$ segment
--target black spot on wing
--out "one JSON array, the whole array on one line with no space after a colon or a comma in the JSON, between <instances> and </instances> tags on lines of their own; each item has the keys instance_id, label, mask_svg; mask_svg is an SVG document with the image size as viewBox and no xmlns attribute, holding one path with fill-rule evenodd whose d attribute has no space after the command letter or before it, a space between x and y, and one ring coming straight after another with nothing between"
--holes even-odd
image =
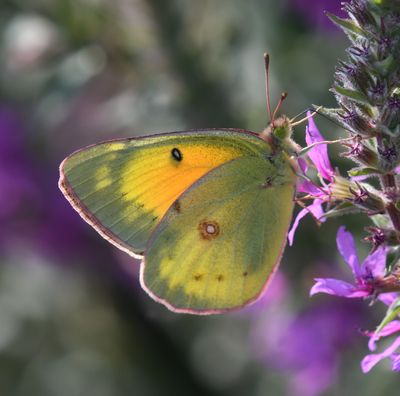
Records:
<instances>
[{"instance_id":1,"label":"black spot on wing","mask_svg":"<svg viewBox=\"0 0 400 396\"><path fill-rule=\"evenodd\" d=\"M181 151L177 148L173 148L171 151L172 158L176 161L179 162L181 162L183 158L183 155Z\"/></svg>"}]
</instances>

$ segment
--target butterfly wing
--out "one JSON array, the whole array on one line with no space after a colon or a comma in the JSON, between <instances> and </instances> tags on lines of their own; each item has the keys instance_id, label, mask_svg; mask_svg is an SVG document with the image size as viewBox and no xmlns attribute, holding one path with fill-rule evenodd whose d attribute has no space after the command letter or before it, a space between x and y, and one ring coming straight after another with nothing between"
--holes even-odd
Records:
<instances>
[{"instance_id":1,"label":"butterfly wing","mask_svg":"<svg viewBox=\"0 0 400 396\"><path fill-rule=\"evenodd\" d=\"M154 299L161 302L174 311L194 313L217 313L240 307L256 299L261 293L278 264L286 241L286 236L292 214L295 175L284 154L274 157L274 162L258 156L248 156L232 160L207 173L178 198L155 230L149 242L141 272L142 285Z\"/></svg>"},{"instance_id":2,"label":"butterfly wing","mask_svg":"<svg viewBox=\"0 0 400 396\"><path fill-rule=\"evenodd\" d=\"M116 140L102 143L77 151L63 161L60 167L60 188L72 205L86 221L90 224L106 239L131 255L142 254L152 231L171 205L192 184L212 169L228 161L242 156L257 155L265 151L265 143L254 134L245 131L224 129L226 130L203 130L156 135L146 137Z\"/></svg>"}]
</instances>

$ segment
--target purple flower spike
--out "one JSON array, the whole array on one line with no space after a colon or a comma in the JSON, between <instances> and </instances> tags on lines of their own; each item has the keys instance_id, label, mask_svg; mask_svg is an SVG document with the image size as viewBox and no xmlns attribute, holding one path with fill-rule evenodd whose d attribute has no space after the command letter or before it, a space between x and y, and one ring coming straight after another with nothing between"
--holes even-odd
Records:
<instances>
[{"instance_id":1,"label":"purple flower spike","mask_svg":"<svg viewBox=\"0 0 400 396\"><path fill-rule=\"evenodd\" d=\"M310 291L311 296L318 293L324 293L349 298L359 298L369 296L375 292L374 288L375 280L384 276L387 248L381 247L367 257L361 265L359 261L353 237L350 233L346 231L344 227L340 227L337 234L337 243L338 249L344 260L351 270L355 279L355 285L341 280L328 278L317 278L315 284Z\"/></svg>"},{"instance_id":2,"label":"purple flower spike","mask_svg":"<svg viewBox=\"0 0 400 396\"><path fill-rule=\"evenodd\" d=\"M400 337L397 337L393 344L389 346L386 350L379 354L372 354L365 356L361 363L361 367L363 372L365 373L369 372L372 368L384 358L388 358L392 359L392 369L395 371L399 371L399 354L394 353L400 346Z\"/></svg>"},{"instance_id":3,"label":"purple flower spike","mask_svg":"<svg viewBox=\"0 0 400 396\"><path fill-rule=\"evenodd\" d=\"M321 144L312 148L308 153L309 158L310 158L316 167L320 175L326 180L331 182L333 181L334 171L329 159L328 155L327 146L326 144ZM306 140L307 146L318 142L325 141L322 135L319 131L311 115L311 112L308 112L308 125L306 128Z\"/></svg>"}]
</instances>

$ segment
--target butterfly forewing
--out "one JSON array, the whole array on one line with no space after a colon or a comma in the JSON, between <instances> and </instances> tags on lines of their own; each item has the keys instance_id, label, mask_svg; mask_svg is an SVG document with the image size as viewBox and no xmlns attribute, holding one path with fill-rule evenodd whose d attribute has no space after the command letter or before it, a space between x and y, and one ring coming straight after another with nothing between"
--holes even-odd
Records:
<instances>
[{"instance_id":1,"label":"butterfly forewing","mask_svg":"<svg viewBox=\"0 0 400 396\"><path fill-rule=\"evenodd\" d=\"M130 254L143 254L149 237L166 212L185 190L211 170L234 159L251 156L261 157L270 153L269 146L255 135L245 131L224 129L226 130L206 130L175 133L112 141L99 144L80 150L70 156L61 164L60 171L61 175L59 185L64 194L81 216L97 230L101 235L120 248Z\"/></svg>"}]
</instances>

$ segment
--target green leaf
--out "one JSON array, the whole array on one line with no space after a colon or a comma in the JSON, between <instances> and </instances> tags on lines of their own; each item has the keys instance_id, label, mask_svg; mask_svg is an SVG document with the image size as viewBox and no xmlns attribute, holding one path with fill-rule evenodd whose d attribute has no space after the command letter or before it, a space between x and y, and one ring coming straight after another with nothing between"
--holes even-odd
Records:
<instances>
[{"instance_id":1,"label":"green leaf","mask_svg":"<svg viewBox=\"0 0 400 396\"><path fill-rule=\"evenodd\" d=\"M364 104L370 104L367 97L362 93L361 92L346 88L338 86L339 85L334 85L332 89L330 89L337 93L347 97L357 102Z\"/></svg>"},{"instance_id":2,"label":"green leaf","mask_svg":"<svg viewBox=\"0 0 400 396\"><path fill-rule=\"evenodd\" d=\"M352 177L359 176L376 176L377 174L381 174L381 173L378 169L374 168L366 167L355 167L357 168L352 168L352 169L348 171L348 175Z\"/></svg>"},{"instance_id":3,"label":"green leaf","mask_svg":"<svg viewBox=\"0 0 400 396\"><path fill-rule=\"evenodd\" d=\"M370 218L374 224L376 226L380 228L388 228L391 226L391 222L388 216L386 215L378 214L376 215L370 216Z\"/></svg>"},{"instance_id":4,"label":"green leaf","mask_svg":"<svg viewBox=\"0 0 400 396\"><path fill-rule=\"evenodd\" d=\"M332 209L326 212L322 217L327 218L331 218L340 216L350 214L360 213L361 211L359 208L355 207L352 203L348 202L343 202Z\"/></svg>"},{"instance_id":5,"label":"green leaf","mask_svg":"<svg viewBox=\"0 0 400 396\"><path fill-rule=\"evenodd\" d=\"M326 117L331 121L343 129L356 133L358 132L352 128L347 124L344 122L342 117L340 114L341 109L337 108L324 108L320 106L313 105L313 107L317 112L319 114Z\"/></svg>"},{"instance_id":6,"label":"green leaf","mask_svg":"<svg viewBox=\"0 0 400 396\"><path fill-rule=\"evenodd\" d=\"M351 20L349 19L344 19L340 18L335 15L328 12L326 12L326 15L337 25L345 31L345 33L359 35L365 37L367 36L367 33Z\"/></svg>"},{"instance_id":7,"label":"green leaf","mask_svg":"<svg viewBox=\"0 0 400 396\"><path fill-rule=\"evenodd\" d=\"M389 75L397 66L397 64L393 56L390 54L388 57L381 61L377 61L373 63L373 67L380 75L385 77Z\"/></svg>"}]
</instances>

